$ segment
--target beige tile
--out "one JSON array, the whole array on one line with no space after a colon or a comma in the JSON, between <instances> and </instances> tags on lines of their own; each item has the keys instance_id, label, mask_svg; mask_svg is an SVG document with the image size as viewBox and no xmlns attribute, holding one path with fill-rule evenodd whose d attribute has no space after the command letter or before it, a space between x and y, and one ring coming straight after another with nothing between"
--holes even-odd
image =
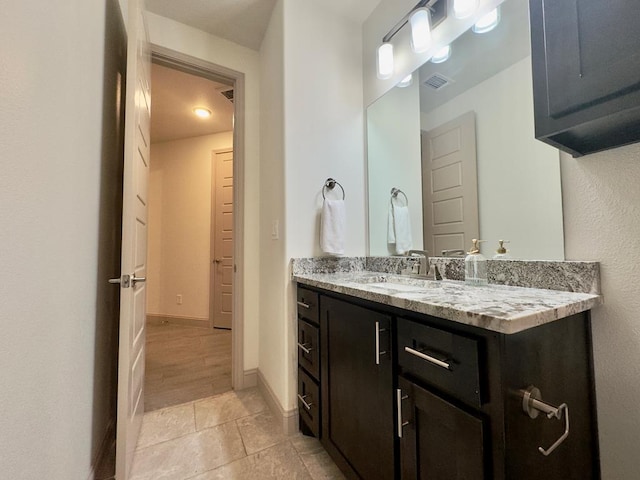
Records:
<instances>
[{"instance_id":1,"label":"beige tile","mask_svg":"<svg viewBox=\"0 0 640 480\"><path fill-rule=\"evenodd\" d=\"M189 480L245 480L249 479L270 480L312 480L304 465L290 442L284 442L216 469L197 476Z\"/></svg>"},{"instance_id":2,"label":"beige tile","mask_svg":"<svg viewBox=\"0 0 640 480\"><path fill-rule=\"evenodd\" d=\"M138 449L153 445L191 433L195 432L195 428L194 407L192 403L185 404L145 413L143 418L142 425L136 449Z\"/></svg>"},{"instance_id":3,"label":"beige tile","mask_svg":"<svg viewBox=\"0 0 640 480\"><path fill-rule=\"evenodd\" d=\"M244 457L246 453L237 427L234 421L211 428L190 434L136 451L130 480L182 480L226 464Z\"/></svg>"},{"instance_id":4,"label":"beige tile","mask_svg":"<svg viewBox=\"0 0 640 480\"><path fill-rule=\"evenodd\" d=\"M290 437L290 441L300 456L302 461L305 465L313 480L342 480L346 478L344 476L316 438L305 436L301 434L297 434L294 436Z\"/></svg>"},{"instance_id":5,"label":"beige tile","mask_svg":"<svg viewBox=\"0 0 640 480\"><path fill-rule=\"evenodd\" d=\"M238 427L240 431L248 455L249 455L274 445L282 442L286 440L286 436L282 432L282 427L275 419L269 410L262 411L264 412L237 420Z\"/></svg>"},{"instance_id":6,"label":"beige tile","mask_svg":"<svg viewBox=\"0 0 640 480\"><path fill-rule=\"evenodd\" d=\"M252 388L245 390L228 392L214 397L199 401L194 404L195 410L196 427L199 430L224 423L261 412L267 409L266 404L257 388Z\"/></svg>"}]
</instances>

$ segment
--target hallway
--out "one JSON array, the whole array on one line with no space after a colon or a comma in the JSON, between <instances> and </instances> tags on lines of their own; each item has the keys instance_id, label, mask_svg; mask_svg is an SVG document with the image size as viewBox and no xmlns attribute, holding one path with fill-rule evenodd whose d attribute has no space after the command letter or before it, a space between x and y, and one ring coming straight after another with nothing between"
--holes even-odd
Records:
<instances>
[{"instance_id":1,"label":"hallway","mask_svg":"<svg viewBox=\"0 0 640 480\"><path fill-rule=\"evenodd\" d=\"M145 412L204 398L231 390L231 331L153 322L147 322L146 337Z\"/></svg>"}]
</instances>

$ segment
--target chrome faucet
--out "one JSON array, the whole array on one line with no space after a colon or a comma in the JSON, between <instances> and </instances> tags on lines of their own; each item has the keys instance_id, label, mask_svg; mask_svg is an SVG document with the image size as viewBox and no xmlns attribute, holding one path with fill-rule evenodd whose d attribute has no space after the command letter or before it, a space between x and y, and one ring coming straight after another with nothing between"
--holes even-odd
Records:
<instances>
[{"instance_id":1,"label":"chrome faucet","mask_svg":"<svg viewBox=\"0 0 640 480\"><path fill-rule=\"evenodd\" d=\"M411 269L405 270L401 273L414 275L431 280L438 280L442 279L436 265L430 265L428 251L422 250L409 250L406 256L418 256L419 258L418 269L416 273L415 266Z\"/></svg>"},{"instance_id":2,"label":"chrome faucet","mask_svg":"<svg viewBox=\"0 0 640 480\"><path fill-rule=\"evenodd\" d=\"M428 270L427 270L429 262L429 256L428 251L424 250L409 250L406 255L410 257L413 256L420 256L419 263L419 268L417 274L423 276L427 275Z\"/></svg>"}]
</instances>

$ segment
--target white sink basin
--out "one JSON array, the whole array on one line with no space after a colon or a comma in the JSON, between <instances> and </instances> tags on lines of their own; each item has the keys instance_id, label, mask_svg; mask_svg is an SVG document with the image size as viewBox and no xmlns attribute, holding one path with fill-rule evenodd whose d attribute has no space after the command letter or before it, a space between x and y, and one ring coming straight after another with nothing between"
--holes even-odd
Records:
<instances>
[{"instance_id":1,"label":"white sink basin","mask_svg":"<svg viewBox=\"0 0 640 480\"><path fill-rule=\"evenodd\" d=\"M381 274L379 275L364 276L353 280L353 283L355 283L383 289L399 292L419 292L428 289L441 287L441 282L437 281L409 277L396 275Z\"/></svg>"}]
</instances>

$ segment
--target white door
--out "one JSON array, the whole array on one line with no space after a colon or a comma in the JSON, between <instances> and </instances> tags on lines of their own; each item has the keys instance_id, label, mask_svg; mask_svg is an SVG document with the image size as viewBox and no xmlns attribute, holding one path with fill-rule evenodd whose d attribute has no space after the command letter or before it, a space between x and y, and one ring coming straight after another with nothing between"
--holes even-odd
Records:
<instances>
[{"instance_id":1,"label":"white door","mask_svg":"<svg viewBox=\"0 0 640 480\"><path fill-rule=\"evenodd\" d=\"M147 228L147 191L149 156L150 88L150 53L142 0L129 0L126 95L124 172L123 177L123 198L120 325L119 333L118 390L116 449L116 480L128 480L143 414L144 358L145 332L145 295Z\"/></svg>"},{"instance_id":2,"label":"white door","mask_svg":"<svg viewBox=\"0 0 640 480\"><path fill-rule=\"evenodd\" d=\"M212 299L210 309L214 327L230 329L232 325L233 283L233 166L233 151L215 152L213 156L215 177L212 183L215 189L214 196L215 200L213 220L213 251Z\"/></svg>"},{"instance_id":3,"label":"white door","mask_svg":"<svg viewBox=\"0 0 640 480\"><path fill-rule=\"evenodd\" d=\"M422 131L422 166L424 247L433 255L440 255L442 250L455 249L469 250L472 238L479 238L475 120L475 112L469 112L428 132Z\"/></svg>"}]
</instances>

